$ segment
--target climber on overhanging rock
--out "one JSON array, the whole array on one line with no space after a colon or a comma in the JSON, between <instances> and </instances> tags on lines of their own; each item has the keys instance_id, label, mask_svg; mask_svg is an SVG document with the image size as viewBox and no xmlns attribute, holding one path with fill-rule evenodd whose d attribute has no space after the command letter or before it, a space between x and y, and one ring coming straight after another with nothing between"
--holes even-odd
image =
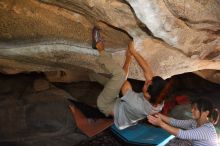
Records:
<instances>
[{"instance_id":1,"label":"climber on overhanging rock","mask_svg":"<svg viewBox=\"0 0 220 146\"><path fill-rule=\"evenodd\" d=\"M129 43L127 52L126 53L126 59L124 64L123 69L114 61L110 55L105 52L104 44L102 39L98 28L94 27L92 36L93 42L93 48L98 50L99 54L97 61L110 72L112 76L110 79L96 73L89 74L91 81L96 81L102 84L104 88L98 97L97 101L97 105L100 111L107 116L113 116L115 125L120 129L123 129L127 127L131 126L135 124L140 120L145 118L148 114L154 114L162 110L163 104L158 104L155 106L151 105L155 103L156 99L166 84L166 81L161 78L157 76L153 77L152 71L148 63L143 59L141 55L136 52L133 42ZM143 87L142 93L137 93L133 91L131 85L127 79L129 70L129 66L132 59L132 54L136 60L143 70L144 71L144 75L146 79L145 83ZM120 98L118 97L120 90L123 96Z\"/></svg>"}]
</instances>

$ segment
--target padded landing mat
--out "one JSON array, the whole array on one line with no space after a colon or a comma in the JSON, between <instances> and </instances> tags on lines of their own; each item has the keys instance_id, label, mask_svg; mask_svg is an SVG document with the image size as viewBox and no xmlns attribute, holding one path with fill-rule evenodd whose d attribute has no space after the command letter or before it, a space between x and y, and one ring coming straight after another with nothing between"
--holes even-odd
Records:
<instances>
[{"instance_id":1,"label":"padded landing mat","mask_svg":"<svg viewBox=\"0 0 220 146\"><path fill-rule=\"evenodd\" d=\"M77 127L85 134L90 137L92 137L100 133L111 126L113 124L113 120L111 119L104 118L96 119L90 119L85 116L79 109L72 105L68 106L70 107L72 114L76 122Z\"/></svg>"},{"instance_id":2,"label":"padded landing mat","mask_svg":"<svg viewBox=\"0 0 220 146\"><path fill-rule=\"evenodd\" d=\"M163 129L152 126L145 123L141 123L134 126L121 130L117 129L115 125L111 126L111 130L120 138L127 143L131 144L142 145L151 145L162 146L166 144L167 142L173 138L174 138L174 136L169 134L169 133L164 130Z\"/></svg>"}]
</instances>

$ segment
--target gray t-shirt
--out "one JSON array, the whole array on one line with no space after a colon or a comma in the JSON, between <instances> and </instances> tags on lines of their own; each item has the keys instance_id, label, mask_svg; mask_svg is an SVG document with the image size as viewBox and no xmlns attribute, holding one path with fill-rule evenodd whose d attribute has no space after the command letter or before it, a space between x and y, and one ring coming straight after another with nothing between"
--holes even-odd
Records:
<instances>
[{"instance_id":1,"label":"gray t-shirt","mask_svg":"<svg viewBox=\"0 0 220 146\"><path fill-rule=\"evenodd\" d=\"M114 106L114 122L117 128L120 129L124 129L128 127L136 124L138 120L144 119L147 115L156 113L161 111L163 106L164 105L158 106L156 107L158 108L153 107L149 101L145 99L143 93L137 93L131 90L130 90L122 97L117 99Z\"/></svg>"}]
</instances>

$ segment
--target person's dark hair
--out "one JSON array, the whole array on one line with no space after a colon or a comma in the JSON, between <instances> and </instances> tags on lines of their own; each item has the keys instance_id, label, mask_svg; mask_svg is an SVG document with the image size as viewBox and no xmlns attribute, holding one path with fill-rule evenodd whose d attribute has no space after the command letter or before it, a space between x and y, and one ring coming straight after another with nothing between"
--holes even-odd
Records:
<instances>
[{"instance_id":1,"label":"person's dark hair","mask_svg":"<svg viewBox=\"0 0 220 146\"><path fill-rule=\"evenodd\" d=\"M209 115L208 116L210 120L210 122L214 123L212 124L217 124L219 119L219 113L218 109L213 107L213 105L210 100L204 98L201 98L197 99L191 102L193 103L190 104L195 105L196 105L198 109L200 112L200 113L202 112L209 111Z\"/></svg>"},{"instance_id":2,"label":"person's dark hair","mask_svg":"<svg viewBox=\"0 0 220 146\"><path fill-rule=\"evenodd\" d=\"M157 98L160 94L161 92L164 88L166 84L166 80L165 80L162 78L158 76L154 76L152 80L152 84L148 87L148 92L151 96L150 102L152 103L156 103Z\"/></svg>"}]
</instances>

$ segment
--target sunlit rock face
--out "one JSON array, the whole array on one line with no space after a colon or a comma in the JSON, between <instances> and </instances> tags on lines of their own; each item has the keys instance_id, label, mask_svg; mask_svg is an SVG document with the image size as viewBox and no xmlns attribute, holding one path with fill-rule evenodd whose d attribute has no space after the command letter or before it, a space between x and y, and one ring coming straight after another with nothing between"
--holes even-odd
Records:
<instances>
[{"instance_id":1,"label":"sunlit rock face","mask_svg":"<svg viewBox=\"0 0 220 146\"><path fill-rule=\"evenodd\" d=\"M189 1L181 0L111 0L66 0L62 1L56 0L21 0L17 1L11 0L1 0L0 5L0 72L11 74L34 71L41 72L45 72L50 75L50 80L54 81L67 82L82 80L86 80L86 75L91 71L109 74L97 64L96 59L98 55L98 51L91 49L91 30L95 24L102 29L101 34L104 38L107 51L112 54L113 58L122 66L124 62L124 55L128 42L133 39L135 43L135 47L144 58L149 61L155 75L161 76L164 78L168 78L174 75L189 72L194 72L203 77L215 82L219 83L220 57L220 0L193 0ZM129 77L143 80L142 70L134 59L130 68Z\"/></svg>"}]
</instances>

